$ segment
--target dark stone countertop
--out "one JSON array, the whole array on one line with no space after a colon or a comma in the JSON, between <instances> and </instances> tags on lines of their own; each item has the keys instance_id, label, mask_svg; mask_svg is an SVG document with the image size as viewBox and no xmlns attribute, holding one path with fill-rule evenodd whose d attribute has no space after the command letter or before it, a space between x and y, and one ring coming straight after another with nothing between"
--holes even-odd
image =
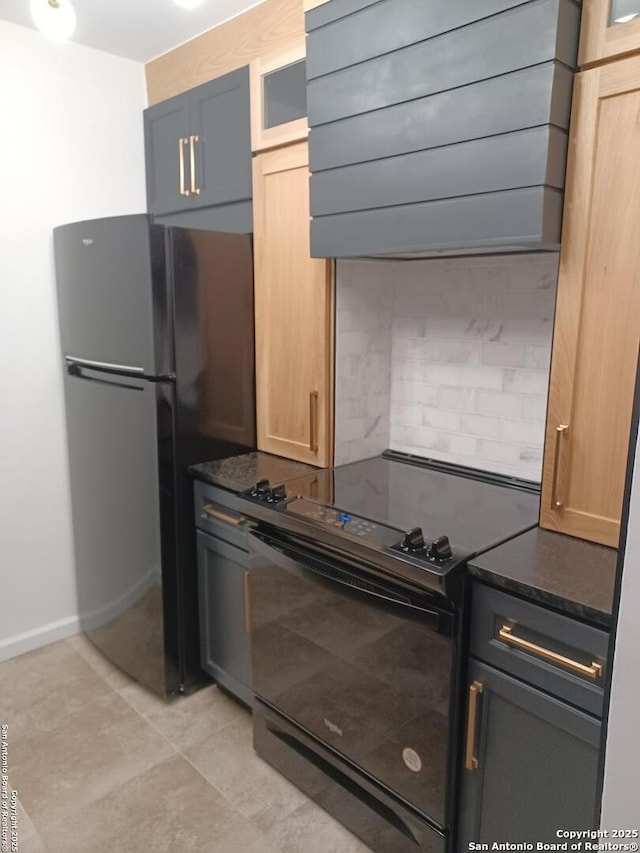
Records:
<instances>
[{"instance_id":1,"label":"dark stone countertop","mask_svg":"<svg viewBox=\"0 0 640 853\"><path fill-rule=\"evenodd\" d=\"M197 464L190 467L190 473L196 478L235 492L241 492L249 488L261 479L268 479L272 485L278 485L286 481L312 473L318 469L309 465L262 452L257 451L225 459Z\"/></svg>"},{"instance_id":2,"label":"dark stone countertop","mask_svg":"<svg viewBox=\"0 0 640 853\"><path fill-rule=\"evenodd\" d=\"M471 560L469 564L469 574L493 586L516 593L533 601L600 626L609 628L611 624L617 556L616 550L561 534L537 528L523 534L508 542Z\"/></svg>"}]
</instances>

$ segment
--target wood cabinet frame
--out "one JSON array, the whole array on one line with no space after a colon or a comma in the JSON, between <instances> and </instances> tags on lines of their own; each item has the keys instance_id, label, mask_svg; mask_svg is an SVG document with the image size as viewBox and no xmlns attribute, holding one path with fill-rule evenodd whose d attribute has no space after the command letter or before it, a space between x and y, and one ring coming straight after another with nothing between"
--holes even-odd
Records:
<instances>
[{"instance_id":1,"label":"wood cabinet frame","mask_svg":"<svg viewBox=\"0 0 640 853\"><path fill-rule=\"evenodd\" d=\"M590 66L596 63L627 55L636 51L640 51L640 17L623 24L609 25L611 0L584 0L583 7L580 45L578 62L580 67Z\"/></svg>"},{"instance_id":2,"label":"wood cabinet frame","mask_svg":"<svg viewBox=\"0 0 640 853\"><path fill-rule=\"evenodd\" d=\"M310 258L308 216L308 143L299 143L263 153L253 159L256 370L256 402L258 449L321 467L333 465L335 309L334 260ZM290 203L282 198L275 207L268 202L268 181L282 175L281 194L290 194ZM289 181L295 172L302 172L304 180L301 184ZM289 370L295 371L294 388L287 388Z\"/></svg>"},{"instance_id":3,"label":"wood cabinet frame","mask_svg":"<svg viewBox=\"0 0 640 853\"><path fill-rule=\"evenodd\" d=\"M308 121L306 116L296 120L270 128L263 128L263 110L264 92L263 79L265 75L304 59L306 55L306 46L304 38L292 42L287 48L253 60L250 64L251 137L252 151L256 152L306 139L308 135Z\"/></svg>"},{"instance_id":4,"label":"wood cabinet frame","mask_svg":"<svg viewBox=\"0 0 640 853\"><path fill-rule=\"evenodd\" d=\"M640 246L637 236L637 222L640 218L640 167L637 161L638 134L636 117L640 107L640 55L581 72L575 80L551 374L541 500L541 526L617 548L640 337ZM615 193L628 192L626 208ZM633 103L619 100L627 96L634 98Z\"/></svg>"}]
</instances>

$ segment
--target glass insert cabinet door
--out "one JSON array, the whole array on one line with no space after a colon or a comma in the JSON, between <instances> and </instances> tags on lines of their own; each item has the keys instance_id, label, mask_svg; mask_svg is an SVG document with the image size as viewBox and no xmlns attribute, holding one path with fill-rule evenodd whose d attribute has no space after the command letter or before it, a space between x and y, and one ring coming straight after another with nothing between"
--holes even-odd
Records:
<instances>
[{"instance_id":1,"label":"glass insert cabinet door","mask_svg":"<svg viewBox=\"0 0 640 853\"><path fill-rule=\"evenodd\" d=\"M635 52L640 52L640 0L583 0L583 11L579 58L579 66L583 68Z\"/></svg>"},{"instance_id":2,"label":"glass insert cabinet door","mask_svg":"<svg viewBox=\"0 0 640 853\"><path fill-rule=\"evenodd\" d=\"M299 40L287 49L255 60L250 65L251 101L251 127L252 151L258 151L279 146L306 138L308 133L306 94L305 40Z\"/></svg>"}]
</instances>

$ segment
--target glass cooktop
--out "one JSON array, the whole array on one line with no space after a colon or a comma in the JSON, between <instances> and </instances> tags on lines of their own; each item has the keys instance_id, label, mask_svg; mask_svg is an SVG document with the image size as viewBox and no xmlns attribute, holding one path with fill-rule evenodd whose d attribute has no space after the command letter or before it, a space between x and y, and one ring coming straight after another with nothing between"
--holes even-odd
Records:
<instances>
[{"instance_id":1,"label":"glass cooktop","mask_svg":"<svg viewBox=\"0 0 640 853\"><path fill-rule=\"evenodd\" d=\"M403 531L421 527L426 540L447 535L457 549L474 554L484 551L536 525L539 512L539 494L502 483L478 479L478 472L463 469L447 470L412 464L392 458L377 457L371 459L317 472L286 482L287 498L301 497L332 511L323 510L325 516L330 515L340 523L340 518L356 517L363 530L370 530L369 523L377 523Z\"/></svg>"}]
</instances>

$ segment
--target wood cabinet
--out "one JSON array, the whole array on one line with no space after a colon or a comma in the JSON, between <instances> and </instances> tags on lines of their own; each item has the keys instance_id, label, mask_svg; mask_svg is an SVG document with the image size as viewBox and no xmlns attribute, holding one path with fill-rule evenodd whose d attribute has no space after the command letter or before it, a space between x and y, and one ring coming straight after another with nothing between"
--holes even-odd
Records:
<instances>
[{"instance_id":1,"label":"wood cabinet","mask_svg":"<svg viewBox=\"0 0 640 853\"><path fill-rule=\"evenodd\" d=\"M308 149L306 141L255 156L253 165L255 284L257 433L259 449L323 467L331 465L333 454L333 359L334 313L333 262L310 258L309 232Z\"/></svg>"},{"instance_id":2,"label":"wood cabinet","mask_svg":"<svg viewBox=\"0 0 640 853\"><path fill-rule=\"evenodd\" d=\"M472 657L468 668L464 715L466 725L455 850L469 850L471 842L558 842L558 829L591 829L598 826L598 771L604 674L607 666L608 633L476 582L472 590L470 649Z\"/></svg>"},{"instance_id":3,"label":"wood cabinet","mask_svg":"<svg viewBox=\"0 0 640 853\"><path fill-rule=\"evenodd\" d=\"M550 383L547 431L545 445L541 514L541 526L614 547L618 544L640 333L640 242L636 233L640 215L640 164L636 153L640 150L640 56L604 65L577 75L574 95L564 223Z\"/></svg>"},{"instance_id":4,"label":"wood cabinet","mask_svg":"<svg viewBox=\"0 0 640 853\"><path fill-rule=\"evenodd\" d=\"M640 50L640 0L584 0L579 55L579 65L582 67L623 56Z\"/></svg>"},{"instance_id":5,"label":"wood cabinet","mask_svg":"<svg viewBox=\"0 0 640 853\"><path fill-rule=\"evenodd\" d=\"M250 101L249 96L249 70L245 67L204 84L145 110L144 117L148 211L157 215L243 202L251 199Z\"/></svg>"},{"instance_id":6,"label":"wood cabinet","mask_svg":"<svg viewBox=\"0 0 640 853\"><path fill-rule=\"evenodd\" d=\"M307 138L308 132L306 97L305 41L301 38L296 40L287 49L253 60L250 65L251 111L251 139L253 152L288 144Z\"/></svg>"}]
</instances>

